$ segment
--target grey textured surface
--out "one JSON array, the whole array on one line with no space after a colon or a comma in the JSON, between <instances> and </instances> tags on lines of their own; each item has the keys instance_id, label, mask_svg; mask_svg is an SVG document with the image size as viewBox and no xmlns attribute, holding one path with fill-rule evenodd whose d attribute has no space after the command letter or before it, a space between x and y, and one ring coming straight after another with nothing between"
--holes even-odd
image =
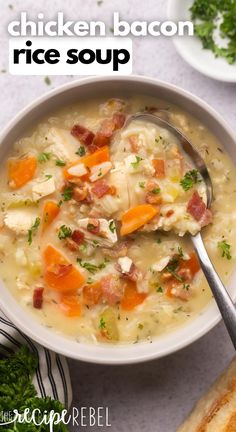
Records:
<instances>
[{"instance_id":1,"label":"grey textured surface","mask_svg":"<svg viewBox=\"0 0 236 432\"><path fill-rule=\"evenodd\" d=\"M219 324L213 331L191 346L178 353L163 359L140 365L116 367L96 366L73 361L69 361L74 392L74 406L106 406L110 407L111 428L112 432L134 431L151 432L173 432L196 401L228 363L234 353L230 341L222 324ZM156 77L178 85L201 97L219 111L231 125L235 127L236 97L236 86L213 81L201 75L185 63L177 54L170 39L146 37L134 39L134 73ZM66 2L59 0L37 0L39 1L21 0L1 0L0 33L0 70L7 69L8 57L8 46L7 23L23 10L29 11L32 17L38 12L43 11L47 18L54 16L56 11L63 10L70 19L103 19L107 24L107 29L110 25L113 11L120 11L122 17L130 21L138 19L153 20L166 18L166 0L111 0L104 0L100 7L95 0L70 0ZM1 111L0 126L3 127L18 111L35 98L48 90L43 77L15 77L5 73L0 74ZM51 89L77 77L52 77ZM81 430L90 431L89 427ZM9 7L10 2L14 8Z\"/></svg>"}]
</instances>

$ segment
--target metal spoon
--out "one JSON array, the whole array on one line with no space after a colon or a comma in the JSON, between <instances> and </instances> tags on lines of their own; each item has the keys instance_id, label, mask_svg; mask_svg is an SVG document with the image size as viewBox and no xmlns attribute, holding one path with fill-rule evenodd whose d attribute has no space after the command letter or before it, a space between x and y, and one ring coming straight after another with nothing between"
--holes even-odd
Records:
<instances>
[{"instance_id":1,"label":"metal spoon","mask_svg":"<svg viewBox=\"0 0 236 432\"><path fill-rule=\"evenodd\" d=\"M208 255L202 239L201 232L200 232L193 236L190 236L199 259L200 264L203 271L213 294L233 344L236 350L236 310L232 300L227 291L215 269ZM168 130L178 139L183 150L190 158L200 173L206 186L207 200L207 207L210 208L213 197L213 187L209 173L204 161L188 139L175 127L165 120L153 114L145 113L138 113L129 117L128 117L123 127L124 128L133 121L137 120L141 120L152 123Z\"/></svg>"}]
</instances>

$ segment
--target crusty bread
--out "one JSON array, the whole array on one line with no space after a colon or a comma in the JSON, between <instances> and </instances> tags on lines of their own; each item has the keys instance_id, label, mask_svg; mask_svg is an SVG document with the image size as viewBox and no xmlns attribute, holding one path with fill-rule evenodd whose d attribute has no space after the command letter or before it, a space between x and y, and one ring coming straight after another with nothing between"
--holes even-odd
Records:
<instances>
[{"instance_id":1,"label":"crusty bread","mask_svg":"<svg viewBox=\"0 0 236 432\"><path fill-rule=\"evenodd\" d=\"M199 401L188 418L186 420L183 425L178 428L177 432L236 432L236 359L234 359L227 370L224 373L213 385L207 393Z\"/></svg>"}]
</instances>

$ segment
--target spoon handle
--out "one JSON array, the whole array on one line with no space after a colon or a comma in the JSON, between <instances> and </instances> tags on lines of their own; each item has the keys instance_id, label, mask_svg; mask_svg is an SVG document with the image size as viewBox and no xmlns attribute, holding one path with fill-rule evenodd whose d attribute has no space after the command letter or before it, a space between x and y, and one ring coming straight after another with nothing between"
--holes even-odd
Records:
<instances>
[{"instance_id":1,"label":"spoon handle","mask_svg":"<svg viewBox=\"0 0 236 432\"><path fill-rule=\"evenodd\" d=\"M215 269L209 257L203 242L202 237L200 233L199 233L191 238L194 245L196 251L203 271L210 287L214 296L219 309L233 344L236 350L236 310L232 300L227 291Z\"/></svg>"}]
</instances>

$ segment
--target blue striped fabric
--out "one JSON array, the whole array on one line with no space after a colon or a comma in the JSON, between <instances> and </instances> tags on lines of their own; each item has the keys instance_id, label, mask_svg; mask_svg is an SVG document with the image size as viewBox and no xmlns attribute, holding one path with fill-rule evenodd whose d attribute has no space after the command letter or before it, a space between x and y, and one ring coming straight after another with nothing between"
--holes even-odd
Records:
<instances>
[{"instance_id":1,"label":"blue striped fabric","mask_svg":"<svg viewBox=\"0 0 236 432\"><path fill-rule=\"evenodd\" d=\"M13 353L22 345L27 345L30 350L38 357L38 367L33 381L36 388L37 392L40 397L50 396L54 399L60 400L68 409L70 407L72 399L72 394L70 378L67 363L65 358L35 343L12 324L1 311L0 314L0 354L5 356Z\"/></svg>"}]
</instances>

